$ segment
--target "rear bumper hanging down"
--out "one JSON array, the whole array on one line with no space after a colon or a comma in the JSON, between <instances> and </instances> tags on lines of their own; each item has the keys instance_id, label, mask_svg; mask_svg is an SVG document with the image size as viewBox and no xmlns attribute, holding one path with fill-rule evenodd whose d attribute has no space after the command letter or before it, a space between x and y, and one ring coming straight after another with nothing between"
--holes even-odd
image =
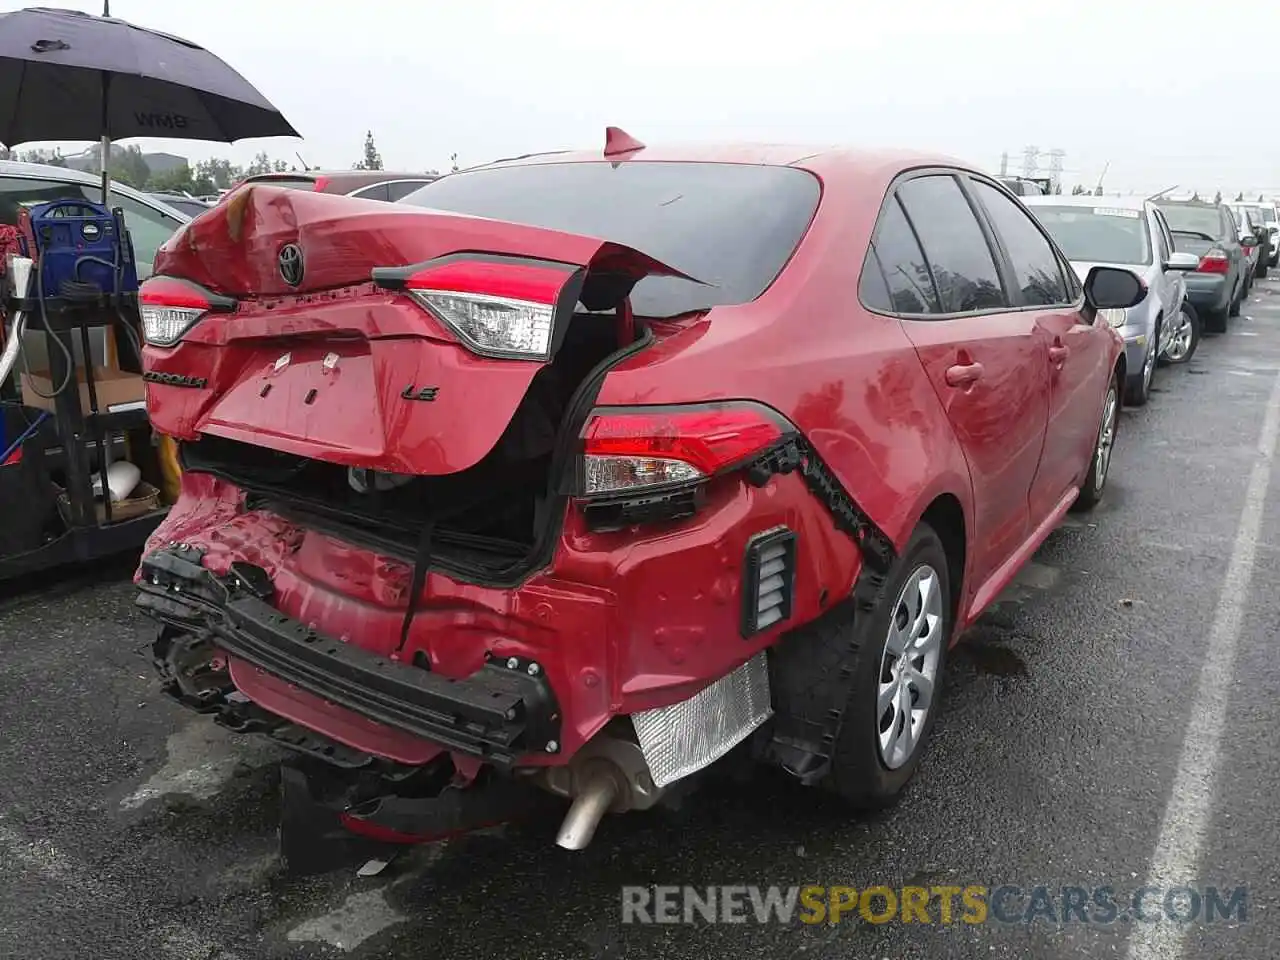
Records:
<instances>
[{"instance_id":1,"label":"rear bumper hanging down","mask_svg":"<svg viewBox=\"0 0 1280 960\"><path fill-rule=\"evenodd\" d=\"M280 613L269 602L274 590L264 569L250 564L235 562L226 576L217 575L201 566L202 550L175 544L152 553L143 560L137 605L172 630L206 640L214 647L295 686L363 716L508 771L526 753L543 753L560 739L560 712L544 670L529 671L527 660L490 658L476 673L455 681L420 667L388 659L324 635ZM169 690L190 705L191 693Z\"/></svg>"}]
</instances>

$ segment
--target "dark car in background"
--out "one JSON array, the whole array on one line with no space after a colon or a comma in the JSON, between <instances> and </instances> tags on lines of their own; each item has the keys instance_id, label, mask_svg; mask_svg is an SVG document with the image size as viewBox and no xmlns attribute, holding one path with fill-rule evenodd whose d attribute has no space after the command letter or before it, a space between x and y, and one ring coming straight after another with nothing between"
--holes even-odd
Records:
<instances>
[{"instance_id":1,"label":"dark car in background","mask_svg":"<svg viewBox=\"0 0 1280 960\"><path fill-rule=\"evenodd\" d=\"M1184 201L1160 200L1157 205L1164 214L1174 240L1176 251L1199 255L1200 263L1196 270L1186 273L1187 297L1200 315L1207 332L1226 332L1229 317L1238 315L1250 281L1250 264L1237 231L1237 224L1229 209L1224 204L1191 200Z\"/></svg>"},{"instance_id":2,"label":"dark car in background","mask_svg":"<svg viewBox=\"0 0 1280 960\"><path fill-rule=\"evenodd\" d=\"M185 194L166 192L152 192L147 195L156 200L182 212L193 218L210 209L212 204L205 200Z\"/></svg>"},{"instance_id":3,"label":"dark car in background","mask_svg":"<svg viewBox=\"0 0 1280 960\"><path fill-rule=\"evenodd\" d=\"M328 172L315 171L268 173L248 176L240 184L268 184L322 193L337 194L393 202L438 179L438 174L410 173L398 173L386 171L344 170Z\"/></svg>"}]
</instances>

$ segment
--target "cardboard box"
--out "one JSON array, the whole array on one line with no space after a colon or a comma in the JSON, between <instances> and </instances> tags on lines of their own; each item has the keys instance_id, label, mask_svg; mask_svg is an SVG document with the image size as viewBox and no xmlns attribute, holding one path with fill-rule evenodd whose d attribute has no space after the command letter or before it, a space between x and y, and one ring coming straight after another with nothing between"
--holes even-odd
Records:
<instances>
[{"instance_id":1,"label":"cardboard box","mask_svg":"<svg viewBox=\"0 0 1280 960\"><path fill-rule=\"evenodd\" d=\"M108 413L145 402L145 385L141 375L127 372L112 367L95 367L95 389L100 413ZM22 399L25 406L51 411L55 411L55 400L40 394L51 395L56 387L48 370L21 374ZM85 370L77 368L77 373L81 410L83 414L91 413L88 386L85 380Z\"/></svg>"},{"instance_id":2,"label":"cardboard box","mask_svg":"<svg viewBox=\"0 0 1280 960\"><path fill-rule=\"evenodd\" d=\"M135 518L160 508L160 490L142 480L127 499L112 502L112 523ZM71 521L71 509L69 497L65 492L61 492L58 498L58 506L64 520L69 526ZM95 502L97 521L100 525L106 521L105 508L100 499Z\"/></svg>"}]
</instances>

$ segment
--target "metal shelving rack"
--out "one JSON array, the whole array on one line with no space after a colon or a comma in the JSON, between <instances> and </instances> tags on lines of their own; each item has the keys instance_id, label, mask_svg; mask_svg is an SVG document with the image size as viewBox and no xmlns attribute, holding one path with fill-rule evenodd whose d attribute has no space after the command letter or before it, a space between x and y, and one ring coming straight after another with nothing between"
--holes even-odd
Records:
<instances>
[{"instance_id":1,"label":"metal shelving rack","mask_svg":"<svg viewBox=\"0 0 1280 960\"><path fill-rule=\"evenodd\" d=\"M27 333L42 333L46 338L50 377L55 384L67 383L54 399L53 422L61 445L68 510L63 518L66 528L61 534L16 554L0 555L0 580L69 563L86 562L141 547L168 511L164 507L124 520L113 519L110 496L102 497L104 517L99 523L91 476L90 447L96 449L99 467L104 479L109 435L145 427L149 424L145 408L113 413L100 409L90 339L90 329L115 325L121 316L138 317L136 295L112 296L87 301L45 297L43 308L48 328L39 320L28 325ZM75 367L73 344L77 337L83 351L85 380L89 402L89 413L82 412L77 370L68 370L68 358ZM12 302L12 307L38 317L42 308L36 297ZM25 442L41 441L43 428Z\"/></svg>"}]
</instances>

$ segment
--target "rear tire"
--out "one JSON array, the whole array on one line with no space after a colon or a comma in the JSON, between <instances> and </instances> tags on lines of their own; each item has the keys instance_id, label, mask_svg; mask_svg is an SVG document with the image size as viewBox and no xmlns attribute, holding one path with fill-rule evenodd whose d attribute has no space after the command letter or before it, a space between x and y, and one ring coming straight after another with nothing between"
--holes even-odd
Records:
<instances>
[{"instance_id":1,"label":"rear tire","mask_svg":"<svg viewBox=\"0 0 1280 960\"><path fill-rule=\"evenodd\" d=\"M1072 509L1091 510L1102 500L1110 474L1110 464L1119 418L1120 379L1118 372L1113 377L1104 401L1098 434L1092 454L1088 473Z\"/></svg>"},{"instance_id":2,"label":"rear tire","mask_svg":"<svg viewBox=\"0 0 1280 960\"><path fill-rule=\"evenodd\" d=\"M880 809L896 803L919 764L939 710L953 620L951 569L942 541L929 525L921 522L887 577L874 609L867 613L852 613L837 629L815 639L847 649L849 631L856 633L858 653L849 695L823 786L856 810ZM831 659L816 650L812 659L817 670Z\"/></svg>"}]
</instances>

